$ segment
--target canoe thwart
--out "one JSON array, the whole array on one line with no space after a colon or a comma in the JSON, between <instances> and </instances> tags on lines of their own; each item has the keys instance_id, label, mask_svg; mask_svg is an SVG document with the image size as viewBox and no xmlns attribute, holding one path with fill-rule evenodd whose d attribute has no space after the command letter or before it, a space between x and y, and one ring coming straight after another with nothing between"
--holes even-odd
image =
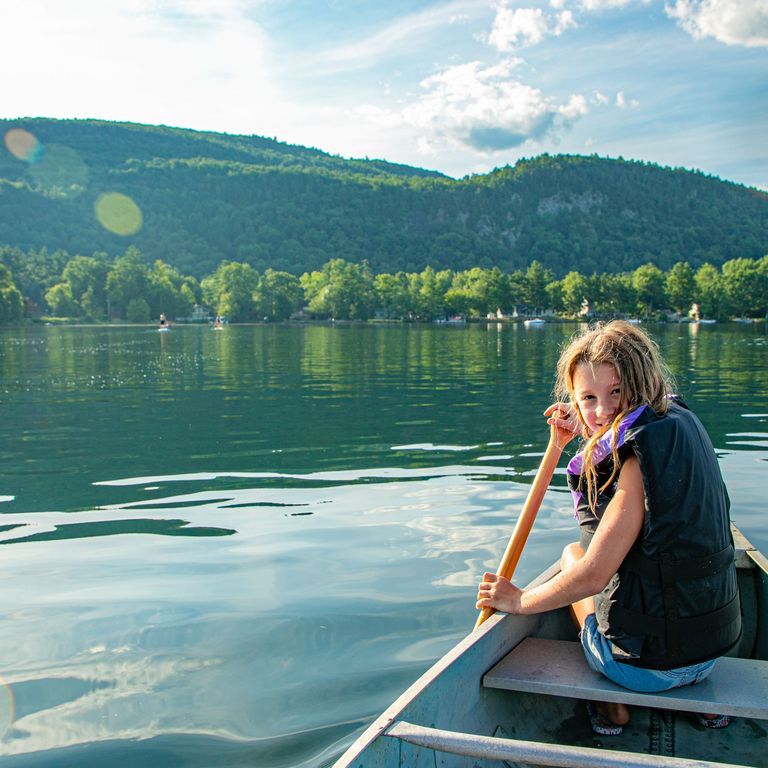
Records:
<instances>
[{"instance_id":1,"label":"canoe thwart","mask_svg":"<svg viewBox=\"0 0 768 768\"><path fill-rule=\"evenodd\" d=\"M424 727L398 720L389 728L385 735L425 748L478 759L520 762L537 766L556 766L560 768L750 768L747 766L659 755L650 755L623 751L591 748L483 736Z\"/></svg>"},{"instance_id":2,"label":"canoe thwart","mask_svg":"<svg viewBox=\"0 0 768 768\"><path fill-rule=\"evenodd\" d=\"M726 657L720 658L710 676L700 683L660 693L640 693L622 688L589 668L579 642L528 637L483 676L484 687L597 701L617 702L654 708L694 712L710 712L757 719L768 719L768 661Z\"/></svg>"}]
</instances>

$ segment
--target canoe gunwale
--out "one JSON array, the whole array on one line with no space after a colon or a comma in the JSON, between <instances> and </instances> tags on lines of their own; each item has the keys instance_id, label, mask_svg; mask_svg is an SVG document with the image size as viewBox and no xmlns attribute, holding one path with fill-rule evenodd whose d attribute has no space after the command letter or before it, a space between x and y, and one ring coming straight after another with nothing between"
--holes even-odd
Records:
<instances>
[{"instance_id":1,"label":"canoe gunwale","mask_svg":"<svg viewBox=\"0 0 768 768\"><path fill-rule=\"evenodd\" d=\"M436 751L493 761L511 761L538 766L553 766L557 768L752 768L749 766L695 759L671 757L667 755L652 755L600 748L580 747L514 739L483 736L423 727L398 720L385 735Z\"/></svg>"},{"instance_id":2,"label":"canoe gunwale","mask_svg":"<svg viewBox=\"0 0 768 768\"><path fill-rule=\"evenodd\" d=\"M482 688L482 677L528 636L556 638L571 623L567 608L531 616L514 616L503 613L496 613L452 648L401 695L364 731L334 764L333 768L382 768L399 764L394 746L400 741L395 737L396 728L391 738L386 734L398 722L410 723L417 729L430 728L460 734L468 730L476 730L472 724L473 707L490 706L500 692ZM754 625L735 654L747 658L768 659L768 559L748 541L736 526L732 525L740 583L748 587L742 594L742 600L748 602ZM557 562L546 569L527 586L532 587L549 580L561 570ZM445 701L454 701L453 707L443 707ZM478 733L490 733L481 726Z\"/></svg>"},{"instance_id":3,"label":"canoe gunwale","mask_svg":"<svg viewBox=\"0 0 768 768\"><path fill-rule=\"evenodd\" d=\"M481 645L488 645L494 650L484 649L483 654L489 657L478 678L478 687L483 674L542 623L544 614L531 616L514 616L497 612L490 616L481 626L470 633L440 659L418 679L397 699L366 729L333 766L333 768L346 768L353 765L360 753L382 736L398 720L409 719L408 707L446 672L469 652ZM559 563L554 563L538 575L527 587L534 587L550 579L560 571ZM517 630L500 631L500 627L509 622Z\"/></svg>"}]
</instances>

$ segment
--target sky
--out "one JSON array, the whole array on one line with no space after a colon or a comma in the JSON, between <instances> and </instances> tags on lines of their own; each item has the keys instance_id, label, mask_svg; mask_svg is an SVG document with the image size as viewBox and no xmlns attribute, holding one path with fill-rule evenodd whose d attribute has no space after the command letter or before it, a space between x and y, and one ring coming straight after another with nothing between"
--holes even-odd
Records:
<instances>
[{"instance_id":1,"label":"sky","mask_svg":"<svg viewBox=\"0 0 768 768\"><path fill-rule=\"evenodd\" d=\"M489 170L544 153L595 154L694 169L736 182L768 190L768 0L361 0L0 0L4 65L0 71L0 117L96 118L270 137L347 157L369 157L436 170L456 178Z\"/></svg>"}]
</instances>

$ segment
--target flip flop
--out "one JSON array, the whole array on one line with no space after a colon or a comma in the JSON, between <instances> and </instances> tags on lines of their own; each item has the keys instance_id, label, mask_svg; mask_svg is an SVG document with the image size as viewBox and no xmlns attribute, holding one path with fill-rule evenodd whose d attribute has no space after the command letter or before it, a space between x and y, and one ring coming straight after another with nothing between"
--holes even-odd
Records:
<instances>
[{"instance_id":1,"label":"flip flop","mask_svg":"<svg viewBox=\"0 0 768 768\"><path fill-rule=\"evenodd\" d=\"M623 726L612 723L607 717L598 712L593 702L587 700L586 705L591 727L594 733L604 736L616 736L623 734Z\"/></svg>"},{"instance_id":2,"label":"flip flop","mask_svg":"<svg viewBox=\"0 0 768 768\"><path fill-rule=\"evenodd\" d=\"M706 728L715 729L719 729L727 727L730 723L730 717L727 715L717 715L713 718L707 718L700 714L694 713L700 725Z\"/></svg>"}]
</instances>

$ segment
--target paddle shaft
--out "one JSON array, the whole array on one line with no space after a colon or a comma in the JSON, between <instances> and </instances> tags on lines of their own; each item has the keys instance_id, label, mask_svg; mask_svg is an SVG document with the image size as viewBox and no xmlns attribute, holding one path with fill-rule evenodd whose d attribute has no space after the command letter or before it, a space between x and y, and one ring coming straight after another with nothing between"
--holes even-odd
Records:
<instances>
[{"instance_id":1,"label":"paddle shaft","mask_svg":"<svg viewBox=\"0 0 768 768\"><path fill-rule=\"evenodd\" d=\"M549 442L525 502L523 508L496 573L500 576L511 580L534 522L539 509L564 448L558 444L556 428L552 425ZM476 623L475 628L479 627L486 619L494 613L494 609L486 607L482 609Z\"/></svg>"}]
</instances>

